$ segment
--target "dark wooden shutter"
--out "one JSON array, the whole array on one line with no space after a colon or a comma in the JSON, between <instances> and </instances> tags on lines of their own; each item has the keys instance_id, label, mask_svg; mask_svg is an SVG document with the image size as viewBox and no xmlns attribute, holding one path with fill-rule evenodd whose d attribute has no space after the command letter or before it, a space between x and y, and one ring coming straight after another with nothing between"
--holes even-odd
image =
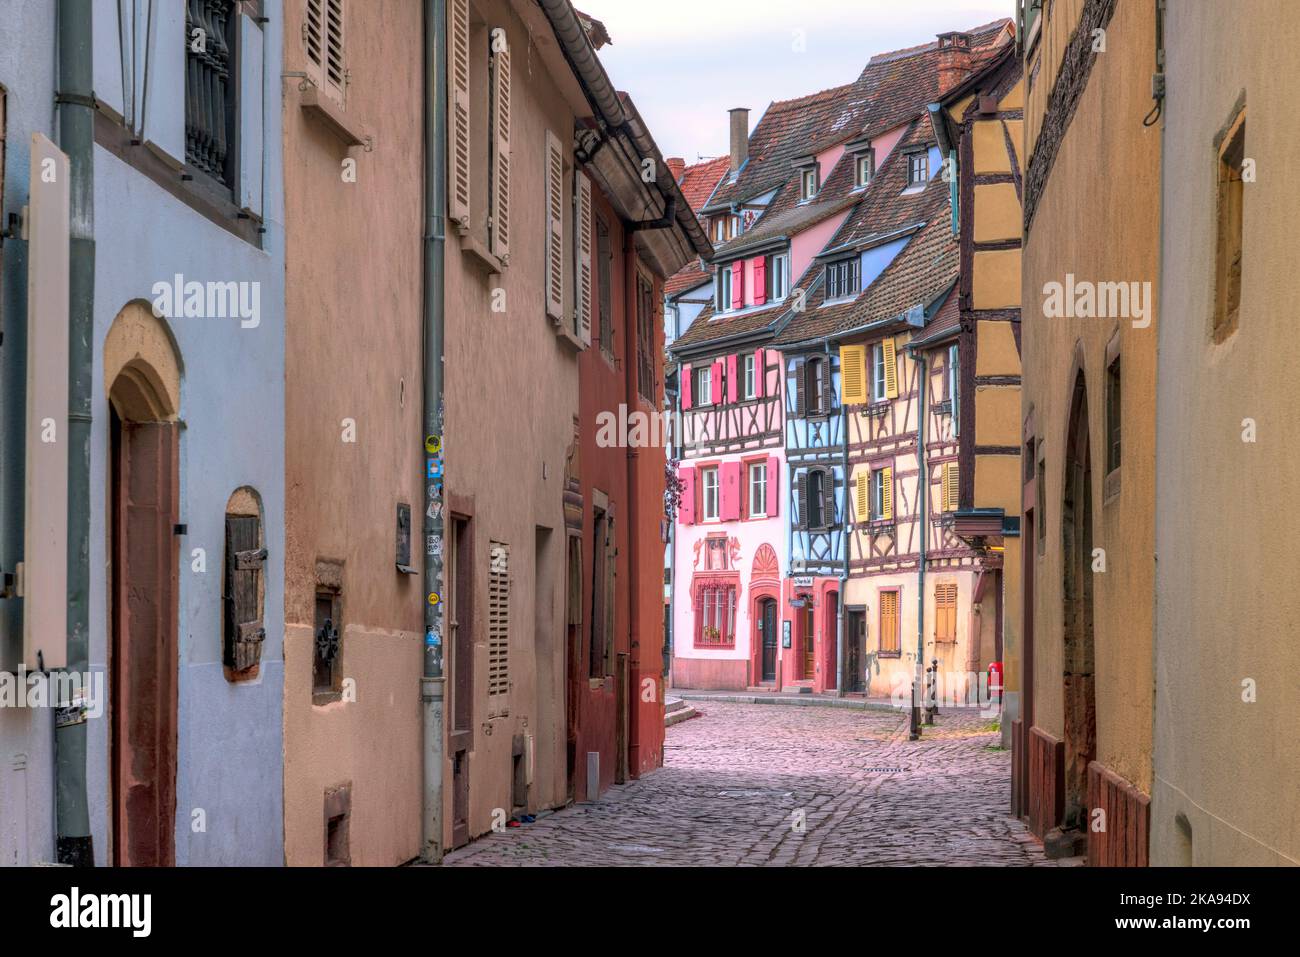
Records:
<instances>
[{"instance_id":1,"label":"dark wooden shutter","mask_svg":"<svg viewBox=\"0 0 1300 957\"><path fill-rule=\"evenodd\" d=\"M798 527L802 529L808 529L808 505L807 472L799 474L797 481Z\"/></svg>"},{"instance_id":2,"label":"dark wooden shutter","mask_svg":"<svg viewBox=\"0 0 1300 957\"><path fill-rule=\"evenodd\" d=\"M795 416L802 417L806 415L806 396L805 383L806 361L801 361L796 365L795 374L796 385L795 396Z\"/></svg>"},{"instance_id":3,"label":"dark wooden shutter","mask_svg":"<svg viewBox=\"0 0 1300 957\"><path fill-rule=\"evenodd\" d=\"M829 528L835 524L835 504L834 473L828 470L823 472L823 482L822 486L823 498L823 504L822 527Z\"/></svg>"},{"instance_id":4,"label":"dark wooden shutter","mask_svg":"<svg viewBox=\"0 0 1300 957\"><path fill-rule=\"evenodd\" d=\"M260 580L267 553L260 545L260 520L257 516L226 515L225 538L224 613L223 659L225 666L236 672L244 672L258 665L265 633L260 612Z\"/></svg>"}]
</instances>

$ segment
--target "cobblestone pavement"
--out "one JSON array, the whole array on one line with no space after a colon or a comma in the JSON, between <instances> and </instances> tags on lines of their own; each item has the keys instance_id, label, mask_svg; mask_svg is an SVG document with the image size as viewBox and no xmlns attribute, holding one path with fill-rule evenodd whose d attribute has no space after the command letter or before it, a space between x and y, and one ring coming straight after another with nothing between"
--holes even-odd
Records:
<instances>
[{"instance_id":1,"label":"cobblestone pavement","mask_svg":"<svg viewBox=\"0 0 1300 957\"><path fill-rule=\"evenodd\" d=\"M523 827L487 836L446 856L445 865L704 865L1046 865L1041 848L1006 811L1011 762L985 718L973 711L943 711L919 742L908 742L906 714L697 701L702 716L668 728L665 767L627 785L612 787L598 803L567 808Z\"/></svg>"}]
</instances>

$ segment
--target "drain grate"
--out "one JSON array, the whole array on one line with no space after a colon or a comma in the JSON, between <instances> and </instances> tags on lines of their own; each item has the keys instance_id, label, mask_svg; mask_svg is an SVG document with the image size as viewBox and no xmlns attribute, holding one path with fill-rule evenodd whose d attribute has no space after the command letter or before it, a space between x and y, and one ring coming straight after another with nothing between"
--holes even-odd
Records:
<instances>
[{"instance_id":1,"label":"drain grate","mask_svg":"<svg viewBox=\"0 0 1300 957\"><path fill-rule=\"evenodd\" d=\"M864 769L867 772L906 772L908 769L901 767L868 767Z\"/></svg>"}]
</instances>

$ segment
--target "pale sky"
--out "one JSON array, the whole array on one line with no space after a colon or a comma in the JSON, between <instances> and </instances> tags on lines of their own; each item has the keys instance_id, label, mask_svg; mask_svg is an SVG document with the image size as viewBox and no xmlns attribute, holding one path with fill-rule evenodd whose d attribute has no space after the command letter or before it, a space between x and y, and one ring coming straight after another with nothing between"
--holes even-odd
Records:
<instances>
[{"instance_id":1,"label":"pale sky","mask_svg":"<svg viewBox=\"0 0 1300 957\"><path fill-rule=\"evenodd\" d=\"M751 130L770 102L800 96L853 81L873 54L933 41L937 33L970 28L1003 17L1015 18L1016 0L692 0L575 0L576 8L604 22L614 42L598 52L616 87L630 93L665 156L683 156L689 163L728 152L728 108L749 107ZM795 49L802 36L804 51Z\"/></svg>"}]
</instances>

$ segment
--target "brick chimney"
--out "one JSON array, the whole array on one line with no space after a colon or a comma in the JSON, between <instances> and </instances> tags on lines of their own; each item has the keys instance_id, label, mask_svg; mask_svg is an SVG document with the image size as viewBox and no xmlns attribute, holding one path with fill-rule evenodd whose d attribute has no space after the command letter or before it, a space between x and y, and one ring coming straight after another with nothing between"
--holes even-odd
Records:
<instances>
[{"instance_id":1,"label":"brick chimney","mask_svg":"<svg viewBox=\"0 0 1300 957\"><path fill-rule=\"evenodd\" d=\"M748 156L748 120L749 108L734 108L729 110L730 120L730 173L735 174L745 162Z\"/></svg>"},{"instance_id":2,"label":"brick chimney","mask_svg":"<svg viewBox=\"0 0 1300 957\"><path fill-rule=\"evenodd\" d=\"M939 93L945 93L952 89L965 79L971 68L971 39L969 34L958 32L938 33L938 77Z\"/></svg>"},{"instance_id":3,"label":"brick chimney","mask_svg":"<svg viewBox=\"0 0 1300 957\"><path fill-rule=\"evenodd\" d=\"M670 157L665 159L665 163L674 181L680 183L686 165L684 159L679 157Z\"/></svg>"}]
</instances>

